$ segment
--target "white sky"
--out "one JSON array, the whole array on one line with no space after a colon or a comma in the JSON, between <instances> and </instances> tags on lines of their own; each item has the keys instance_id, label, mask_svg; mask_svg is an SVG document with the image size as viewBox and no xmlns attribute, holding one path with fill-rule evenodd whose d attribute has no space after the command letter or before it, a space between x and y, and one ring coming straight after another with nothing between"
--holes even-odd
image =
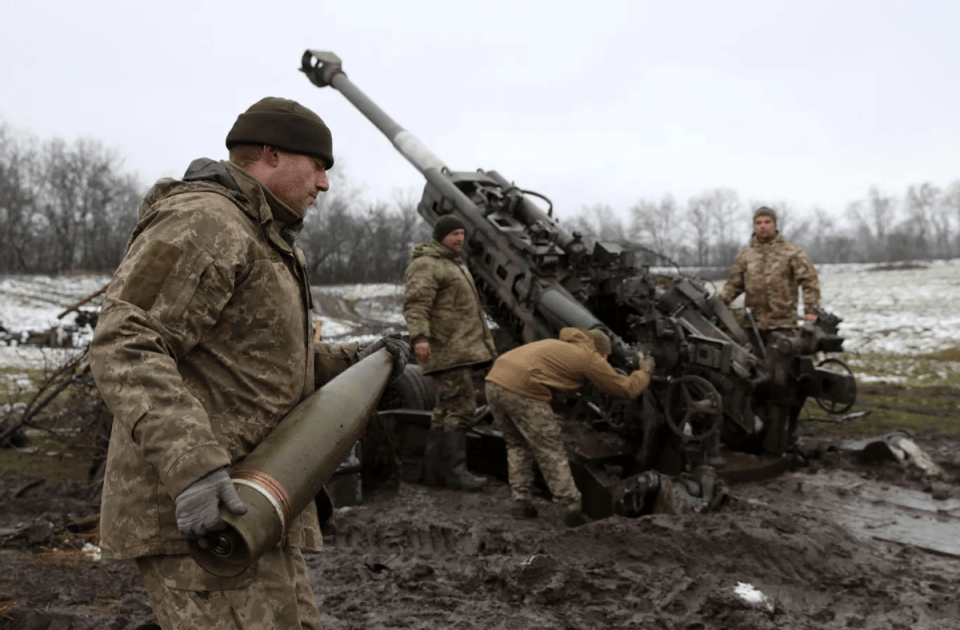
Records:
<instances>
[{"instance_id":1,"label":"white sky","mask_svg":"<svg viewBox=\"0 0 960 630\"><path fill-rule=\"evenodd\" d=\"M929 181L943 187L960 178L960 2L729 0L725 2L569 1L486 0L482 2L397 1L145 2L94 0L82 3L3 2L0 15L0 119L42 138L91 136L118 150L145 181L179 175L195 156L225 157L224 137L238 114L264 95L291 97L319 113L333 130L338 167L372 199L390 199L395 190L420 190L423 180L378 131L333 88L317 89L297 70L305 48L338 53L351 80L454 170L493 169L520 185L551 197L561 217L588 205L605 203L622 212L637 200L672 194L681 201L710 187L731 187L745 200L784 201L805 210L816 204L838 214L875 184L888 194L902 195L907 185Z\"/></svg>"}]
</instances>

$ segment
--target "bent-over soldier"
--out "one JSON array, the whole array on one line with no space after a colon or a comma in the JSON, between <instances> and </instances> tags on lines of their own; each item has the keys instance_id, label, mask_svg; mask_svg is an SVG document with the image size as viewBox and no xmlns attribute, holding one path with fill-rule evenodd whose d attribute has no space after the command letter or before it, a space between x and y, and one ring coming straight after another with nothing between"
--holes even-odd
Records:
<instances>
[{"instance_id":1,"label":"bent-over soldier","mask_svg":"<svg viewBox=\"0 0 960 630\"><path fill-rule=\"evenodd\" d=\"M588 331L578 328L562 328L558 338L536 341L508 351L496 360L485 381L487 401L495 420L494 426L503 433L507 448L509 482L515 504L511 511L517 518L536 518L538 514L531 498L535 478L533 463L537 463L555 502L561 505L565 511L564 522L573 528L586 522L581 505L581 494L574 483L567 454L561 438L561 424L556 418L550 404L556 397L565 397L589 382L608 395L625 399L636 398L648 385L656 367L652 357L639 355L640 369L626 376L617 373L607 360L612 348L609 337L601 330Z\"/></svg>"}]
</instances>

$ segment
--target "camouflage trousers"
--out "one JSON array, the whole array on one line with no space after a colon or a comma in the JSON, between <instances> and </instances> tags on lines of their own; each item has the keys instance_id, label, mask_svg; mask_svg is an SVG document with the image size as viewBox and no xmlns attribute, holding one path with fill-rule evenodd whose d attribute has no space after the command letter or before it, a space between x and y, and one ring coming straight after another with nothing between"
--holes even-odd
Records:
<instances>
[{"instance_id":1,"label":"camouflage trousers","mask_svg":"<svg viewBox=\"0 0 960 630\"><path fill-rule=\"evenodd\" d=\"M531 499L535 477L534 462L538 465L555 502L562 506L568 512L581 509L581 495L573 480L566 451L561 438L561 425L556 419L549 403L536 400L516 394L488 380L485 386L487 402L494 418L494 427L501 431L506 441L509 482L514 499L519 501Z\"/></svg>"},{"instance_id":2,"label":"camouflage trousers","mask_svg":"<svg viewBox=\"0 0 960 630\"><path fill-rule=\"evenodd\" d=\"M458 430L467 430L474 425L477 404L471 366L465 366L436 372L430 375L436 380L437 386L436 401L431 420L431 427L443 429L448 432Z\"/></svg>"},{"instance_id":3,"label":"camouflage trousers","mask_svg":"<svg viewBox=\"0 0 960 630\"><path fill-rule=\"evenodd\" d=\"M153 604L153 610L163 630L188 630L198 628L209 630L276 630L301 629L322 630L323 626L314 594L309 582L305 560L299 549L287 547L273 550L264 555L253 568L234 578L221 578L209 574L188 556L174 555L160 555L137 558L137 564Z\"/></svg>"}]
</instances>

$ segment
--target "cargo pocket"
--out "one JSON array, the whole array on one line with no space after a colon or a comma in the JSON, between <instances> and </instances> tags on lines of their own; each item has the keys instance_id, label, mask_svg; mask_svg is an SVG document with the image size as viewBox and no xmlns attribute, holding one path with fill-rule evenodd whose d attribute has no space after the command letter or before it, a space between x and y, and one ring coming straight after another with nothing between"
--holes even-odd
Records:
<instances>
[{"instance_id":1,"label":"cargo pocket","mask_svg":"<svg viewBox=\"0 0 960 630\"><path fill-rule=\"evenodd\" d=\"M275 616L264 587L254 567L239 576L228 578L215 576L205 571L189 556L150 556L136 559L148 591L154 602L154 610L163 628L202 628L212 630L248 630L277 627Z\"/></svg>"}]
</instances>

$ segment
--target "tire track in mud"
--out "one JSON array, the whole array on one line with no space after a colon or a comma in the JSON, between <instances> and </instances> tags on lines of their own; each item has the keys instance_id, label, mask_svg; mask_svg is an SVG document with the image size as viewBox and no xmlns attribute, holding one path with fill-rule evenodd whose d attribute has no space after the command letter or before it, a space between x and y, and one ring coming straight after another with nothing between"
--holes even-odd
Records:
<instances>
[{"instance_id":1,"label":"tire track in mud","mask_svg":"<svg viewBox=\"0 0 960 630\"><path fill-rule=\"evenodd\" d=\"M440 558L459 555L476 555L477 545L470 535L452 528L432 524L425 527L402 524L396 524L383 529L363 527L352 525L338 531L332 544L347 550L356 550L361 549L368 553L378 552L382 555L411 554L434 558Z\"/></svg>"}]
</instances>

